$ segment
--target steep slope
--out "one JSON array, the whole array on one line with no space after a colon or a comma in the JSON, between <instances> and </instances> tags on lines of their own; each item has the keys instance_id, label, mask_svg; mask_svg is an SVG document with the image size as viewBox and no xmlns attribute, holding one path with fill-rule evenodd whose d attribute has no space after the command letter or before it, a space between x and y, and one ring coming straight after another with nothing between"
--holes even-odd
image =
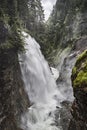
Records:
<instances>
[{"instance_id":1,"label":"steep slope","mask_svg":"<svg viewBox=\"0 0 87 130\"><path fill-rule=\"evenodd\" d=\"M26 111L30 104L26 93L24 87L23 81L22 81L20 68L17 53L12 49L7 49L9 50L5 50L1 51L0 49L0 130L22 130L18 127L20 127L20 124L21 114Z\"/></svg>"},{"instance_id":2,"label":"steep slope","mask_svg":"<svg viewBox=\"0 0 87 130\"><path fill-rule=\"evenodd\" d=\"M59 70L60 74L58 80L57 79L58 88L61 92L66 98L67 101L73 101L74 97L73 95L73 91L72 87L71 80L72 69L76 61L78 55L87 48L87 8L87 1L85 0L81 1L81 0L74 1L76 0L57 0L56 5L55 5L52 13L48 21L47 22L47 27L48 34L47 39L50 47L51 45L52 49L51 47L48 58L50 65L54 66ZM63 130L68 129L70 118L71 118L69 110L69 105L66 110L65 107L67 106L67 102L65 100L65 105L61 110L60 118L60 122L57 121L57 125L61 125L63 129ZM71 127L70 125L71 130L87 129L85 125L85 123L83 128L81 127L82 128L77 127L77 129L73 126L77 124L79 127L79 119L77 122L77 118L74 118L74 121L76 122L72 122ZM74 115L77 108L75 108L73 112ZM80 103L80 105L82 105L83 108L85 104ZM85 108L84 108L85 112L83 113L87 113L86 112ZM79 93L79 89L78 91L77 95ZM79 98L79 102L81 102L80 100ZM85 119L84 117L84 121L86 121ZM68 112L68 116L67 114Z\"/></svg>"},{"instance_id":3,"label":"steep slope","mask_svg":"<svg viewBox=\"0 0 87 130\"><path fill-rule=\"evenodd\" d=\"M72 72L72 84L74 92L75 100L72 106L71 112L73 117L70 123L69 130L86 130L87 128L87 113L86 115L87 111L87 50L81 54L77 60Z\"/></svg>"},{"instance_id":4,"label":"steep slope","mask_svg":"<svg viewBox=\"0 0 87 130\"><path fill-rule=\"evenodd\" d=\"M20 20L18 16L17 7L17 1L13 0L6 0L2 1L0 0L0 130L22 130L18 127L20 127L20 123L21 113L25 112L29 106L30 104L28 97L25 91L24 86L22 79L19 63L18 58L18 52L22 51L24 50L23 46L23 42L21 38L20 30L21 30L20 24Z\"/></svg>"},{"instance_id":5,"label":"steep slope","mask_svg":"<svg viewBox=\"0 0 87 130\"><path fill-rule=\"evenodd\" d=\"M41 34L43 29L43 22L44 18L43 11L40 0L4 0L0 0L0 130L21 130L20 126L21 118L21 114L25 113L29 107L30 106L30 102L26 92L24 84L22 80L22 76L21 74L19 62L18 55L20 52L24 52L24 40L22 36L22 30L25 30L30 33L39 40L40 36L38 35Z\"/></svg>"},{"instance_id":6,"label":"steep slope","mask_svg":"<svg viewBox=\"0 0 87 130\"><path fill-rule=\"evenodd\" d=\"M86 34L87 36L87 7L86 9L87 5L87 1L85 0L81 1L83 0L76 0L78 1L72 0L57 0L56 5L55 5L51 15L47 23L48 23L48 41L50 45L55 47L56 49L56 46L60 47L61 45L63 49L64 48L68 46L74 47L74 49L77 45L77 41L81 42L79 41L82 39L87 39Z\"/></svg>"}]
</instances>

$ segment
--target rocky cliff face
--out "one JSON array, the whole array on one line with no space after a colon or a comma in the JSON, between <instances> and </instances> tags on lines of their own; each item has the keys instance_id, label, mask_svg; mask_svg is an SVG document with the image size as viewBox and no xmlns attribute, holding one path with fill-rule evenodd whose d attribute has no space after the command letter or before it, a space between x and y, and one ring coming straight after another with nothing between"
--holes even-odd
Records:
<instances>
[{"instance_id":1,"label":"rocky cliff face","mask_svg":"<svg viewBox=\"0 0 87 130\"><path fill-rule=\"evenodd\" d=\"M53 35L51 33L50 37L53 36L53 40L52 41L57 47L53 53L51 53L51 58L49 58L49 61L51 61L52 65L57 67L58 68L60 72L59 79L57 80L58 88L65 97L67 97L67 100L71 100L69 99L73 97L71 78L72 69L76 61L78 55L86 49L87 49L87 8L87 0L57 0L56 5L55 5L49 21L51 28L52 29L54 30ZM75 100L72 107L71 112L73 116L73 119L71 121L69 119L72 118L69 114L66 116L65 116L63 112L61 117L62 123L61 122L62 127L64 130L69 128L69 130L86 130L87 128L87 127L85 122L87 121L86 117L82 116L87 114L86 106L87 108L86 103L87 102L86 95L86 91L84 92L85 91L81 88L74 88L74 94ZM67 120L65 125L65 120ZM61 63L61 67L60 69L60 65ZM80 69L79 67L76 68ZM74 80L73 77L72 80ZM68 49L69 46L69 51ZM68 111L69 113L69 108ZM84 111L83 113L81 112ZM69 124L70 121L70 125Z\"/></svg>"},{"instance_id":2,"label":"rocky cliff face","mask_svg":"<svg viewBox=\"0 0 87 130\"><path fill-rule=\"evenodd\" d=\"M18 32L18 26L15 20L12 24L9 24L9 20L11 20L11 16L8 16L8 17L4 14L5 15L1 17L1 11L0 13L0 130L21 130L20 128L21 114L25 112L29 106L30 105L29 102L28 97L25 91L24 86L22 79L19 62L18 59L18 52L20 47L24 47L22 46L22 42L20 36Z\"/></svg>"},{"instance_id":3,"label":"rocky cliff face","mask_svg":"<svg viewBox=\"0 0 87 130\"><path fill-rule=\"evenodd\" d=\"M72 106L71 112L73 117L70 123L69 130L87 130L87 50L81 54L77 60L77 61L73 69L71 79L72 77L72 83L75 99L75 100Z\"/></svg>"},{"instance_id":4,"label":"rocky cliff face","mask_svg":"<svg viewBox=\"0 0 87 130\"><path fill-rule=\"evenodd\" d=\"M53 34L50 35L50 39L51 37L53 38L52 41L56 46L59 45L57 46L62 45L60 46L65 47L69 45L75 46L77 41L81 38L84 38L87 34L87 7L86 9L87 5L87 1L85 0L81 1L83 0L57 0L56 5L55 5L52 13L50 18L49 19L49 27L53 30Z\"/></svg>"},{"instance_id":5,"label":"rocky cliff face","mask_svg":"<svg viewBox=\"0 0 87 130\"><path fill-rule=\"evenodd\" d=\"M76 1L70 0L61 0L63 1L59 1L59 5L57 2L59 8L58 12L60 13L58 15L59 19L59 26L57 26L61 28L62 37L60 33L60 41L62 45L73 44L71 45L75 44L75 40L76 41L82 37L87 34L87 29L86 31L87 23L86 25L87 17L87 12L86 8L87 2L86 0L82 1L80 0ZM63 17L62 15L63 13Z\"/></svg>"},{"instance_id":6,"label":"rocky cliff face","mask_svg":"<svg viewBox=\"0 0 87 130\"><path fill-rule=\"evenodd\" d=\"M21 114L26 111L29 106L29 101L26 92L25 92L22 79L19 65L17 53L13 50L11 49L7 49L9 50L1 51L0 49L0 130L22 130L18 127L20 127Z\"/></svg>"},{"instance_id":7,"label":"rocky cliff face","mask_svg":"<svg viewBox=\"0 0 87 130\"><path fill-rule=\"evenodd\" d=\"M82 52L82 51L87 48L87 7L87 1L85 0L76 0L78 1L72 0L57 0L56 5L55 5L51 15L48 21L48 37L48 41L50 41L51 46L53 45L54 51L51 50L51 56L48 57L49 62L53 62L55 66L56 64L57 66L57 62L55 64L55 61L59 61L58 60L59 55L61 55L62 49L63 51L66 47L70 47L73 52L70 53L73 53L74 51L78 51Z\"/></svg>"}]
</instances>

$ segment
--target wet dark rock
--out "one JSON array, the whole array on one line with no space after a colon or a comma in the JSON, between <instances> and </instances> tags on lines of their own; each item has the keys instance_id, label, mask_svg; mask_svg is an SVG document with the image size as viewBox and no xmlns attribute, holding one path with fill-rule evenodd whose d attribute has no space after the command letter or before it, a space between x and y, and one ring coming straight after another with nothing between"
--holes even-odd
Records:
<instances>
[{"instance_id":1,"label":"wet dark rock","mask_svg":"<svg viewBox=\"0 0 87 130\"><path fill-rule=\"evenodd\" d=\"M55 107L58 109L61 107L57 106Z\"/></svg>"},{"instance_id":2,"label":"wet dark rock","mask_svg":"<svg viewBox=\"0 0 87 130\"><path fill-rule=\"evenodd\" d=\"M73 104L69 101L65 101L61 102L61 108L58 108L56 112L56 125L61 127L63 130L67 130L68 129L71 118L72 117L70 112L71 104Z\"/></svg>"},{"instance_id":3,"label":"wet dark rock","mask_svg":"<svg viewBox=\"0 0 87 130\"><path fill-rule=\"evenodd\" d=\"M71 106L71 102L67 100L65 100L61 102L61 106L64 106L69 108Z\"/></svg>"},{"instance_id":4,"label":"wet dark rock","mask_svg":"<svg viewBox=\"0 0 87 130\"><path fill-rule=\"evenodd\" d=\"M74 51L80 51L81 52L85 50L86 48L87 50L87 36L85 36L76 41L76 43L74 47Z\"/></svg>"},{"instance_id":5,"label":"wet dark rock","mask_svg":"<svg viewBox=\"0 0 87 130\"><path fill-rule=\"evenodd\" d=\"M2 21L0 21L0 43L4 43L6 40L8 36L8 30L4 22Z\"/></svg>"},{"instance_id":6,"label":"wet dark rock","mask_svg":"<svg viewBox=\"0 0 87 130\"><path fill-rule=\"evenodd\" d=\"M0 130L23 130L20 128L21 114L24 113L26 111L30 104L28 98L28 97L25 91L24 86L22 79L20 68L19 64L18 59L17 53L13 50L11 49L10 51L10 49L6 51L0 51Z\"/></svg>"}]
</instances>

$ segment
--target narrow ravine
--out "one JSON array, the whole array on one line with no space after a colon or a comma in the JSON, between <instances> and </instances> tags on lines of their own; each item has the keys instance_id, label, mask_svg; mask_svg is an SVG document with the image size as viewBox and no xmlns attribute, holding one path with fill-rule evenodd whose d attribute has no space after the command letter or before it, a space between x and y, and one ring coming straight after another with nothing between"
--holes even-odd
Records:
<instances>
[{"instance_id":1,"label":"narrow ravine","mask_svg":"<svg viewBox=\"0 0 87 130\"><path fill-rule=\"evenodd\" d=\"M22 115L22 125L21 127L25 130L60 130L60 127L56 126L55 123L55 112L57 107L60 107L60 102L64 100L64 98L62 94L58 91L56 84L47 62L41 52L39 44L30 36L27 33L23 32L24 40L26 44L25 43L25 47L26 53L18 55L21 62L20 65L21 65L21 69L25 86L25 88L27 92L32 105L31 106L28 110L27 112Z\"/></svg>"},{"instance_id":2,"label":"narrow ravine","mask_svg":"<svg viewBox=\"0 0 87 130\"><path fill-rule=\"evenodd\" d=\"M87 130L87 66L87 0L1 0L0 3L0 130Z\"/></svg>"}]
</instances>

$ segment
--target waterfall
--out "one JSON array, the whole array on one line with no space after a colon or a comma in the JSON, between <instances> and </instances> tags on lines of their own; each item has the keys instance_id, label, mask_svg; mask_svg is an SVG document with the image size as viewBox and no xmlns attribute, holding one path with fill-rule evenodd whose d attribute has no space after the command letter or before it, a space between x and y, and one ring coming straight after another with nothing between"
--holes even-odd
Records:
<instances>
[{"instance_id":1,"label":"waterfall","mask_svg":"<svg viewBox=\"0 0 87 130\"><path fill-rule=\"evenodd\" d=\"M29 108L27 112L22 115L22 129L27 130L61 130L55 124L55 113L56 107L60 105L60 101L62 101L64 97L61 94L58 90L54 79L51 73L47 62L41 52L39 44L29 35L26 33L24 32L22 33L25 44L25 50L26 50L23 54L19 54L19 60L21 61L20 64L23 77L23 80L25 85L25 89L28 95L31 102L32 102L32 106Z\"/></svg>"}]
</instances>

